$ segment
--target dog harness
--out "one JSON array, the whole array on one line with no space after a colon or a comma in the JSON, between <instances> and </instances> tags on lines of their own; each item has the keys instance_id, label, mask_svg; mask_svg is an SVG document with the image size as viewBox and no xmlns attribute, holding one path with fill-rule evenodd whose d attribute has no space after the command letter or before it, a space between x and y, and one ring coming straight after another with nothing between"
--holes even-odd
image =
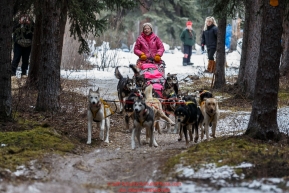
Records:
<instances>
[{"instance_id":1,"label":"dog harness","mask_svg":"<svg viewBox=\"0 0 289 193\"><path fill-rule=\"evenodd\" d=\"M186 105L191 104L196 104L192 101L189 101L185 102Z\"/></svg>"},{"instance_id":2,"label":"dog harness","mask_svg":"<svg viewBox=\"0 0 289 193\"><path fill-rule=\"evenodd\" d=\"M146 120L148 115L147 113L146 116L142 122L138 119L139 122L142 127L143 125L143 124ZM145 109L144 112L145 114L147 111L147 109Z\"/></svg>"},{"instance_id":3,"label":"dog harness","mask_svg":"<svg viewBox=\"0 0 289 193\"><path fill-rule=\"evenodd\" d=\"M192 101L189 101L185 102L185 105L192 104L196 104ZM187 125L189 122L189 118L186 123ZM188 111L190 112L189 108Z\"/></svg>"},{"instance_id":4,"label":"dog harness","mask_svg":"<svg viewBox=\"0 0 289 193\"><path fill-rule=\"evenodd\" d=\"M111 108L107 103L107 102L100 98L100 101L104 106L104 118L106 118L114 114L114 112ZM95 122L99 122L102 120L97 120L95 119L96 115L99 111L101 107L101 104L100 107L95 111L94 112L90 106L90 110L92 113L93 117L93 121ZM109 109L110 113L107 117L106 112L106 111L105 109Z\"/></svg>"}]
</instances>

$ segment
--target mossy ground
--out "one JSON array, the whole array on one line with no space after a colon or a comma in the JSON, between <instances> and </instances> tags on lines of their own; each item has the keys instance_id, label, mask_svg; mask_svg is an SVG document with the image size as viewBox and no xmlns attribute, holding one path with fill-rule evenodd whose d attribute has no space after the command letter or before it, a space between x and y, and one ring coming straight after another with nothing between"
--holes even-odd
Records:
<instances>
[{"instance_id":1,"label":"mossy ground","mask_svg":"<svg viewBox=\"0 0 289 193\"><path fill-rule=\"evenodd\" d=\"M243 169L243 171L237 170L236 173L241 172L246 173L246 178L269 177L286 177L289 173L289 151L288 138L285 137L283 141L278 143L270 142L264 142L252 139L246 136L237 136L233 137L222 137L209 141L205 141L194 145L184 152L169 159L164 168L163 168L166 173L170 172L176 164L182 164L186 166L190 166L196 170L204 165L202 164L214 163L218 166L228 165L231 166L235 166L244 162L253 164L255 166L250 169Z\"/></svg>"},{"instance_id":2,"label":"mossy ground","mask_svg":"<svg viewBox=\"0 0 289 193\"><path fill-rule=\"evenodd\" d=\"M75 147L71 140L59 134L53 129L48 127L36 126L32 126L31 129L22 125L24 123L20 123L24 129L19 131L0 132L0 155L0 168L7 168L11 170L15 170L17 166L25 164L30 160L40 158L46 154L51 153L57 153L62 154L66 152L71 152ZM30 126L34 124L30 124Z\"/></svg>"}]
</instances>

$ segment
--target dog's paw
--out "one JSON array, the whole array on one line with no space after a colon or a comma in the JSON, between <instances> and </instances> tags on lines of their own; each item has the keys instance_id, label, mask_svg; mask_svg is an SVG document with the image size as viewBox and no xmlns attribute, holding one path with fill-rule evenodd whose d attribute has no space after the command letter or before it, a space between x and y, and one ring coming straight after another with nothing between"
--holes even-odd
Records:
<instances>
[{"instance_id":1,"label":"dog's paw","mask_svg":"<svg viewBox=\"0 0 289 193\"><path fill-rule=\"evenodd\" d=\"M215 138L216 138L216 136L212 134L210 134L210 137Z\"/></svg>"},{"instance_id":2,"label":"dog's paw","mask_svg":"<svg viewBox=\"0 0 289 193\"><path fill-rule=\"evenodd\" d=\"M178 138L178 141L181 141L182 139L183 138Z\"/></svg>"},{"instance_id":3,"label":"dog's paw","mask_svg":"<svg viewBox=\"0 0 289 193\"><path fill-rule=\"evenodd\" d=\"M91 141L87 141L87 144L91 144Z\"/></svg>"}]
</instances>

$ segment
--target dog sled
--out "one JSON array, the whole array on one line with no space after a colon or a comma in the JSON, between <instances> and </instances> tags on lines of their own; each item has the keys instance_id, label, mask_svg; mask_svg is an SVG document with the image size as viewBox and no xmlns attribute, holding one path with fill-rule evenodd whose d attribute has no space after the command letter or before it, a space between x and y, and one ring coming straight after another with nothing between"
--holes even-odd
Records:
<instances>
[{"instance_id":1,"label":"dog sled","mask_svg":"<svg viewBox=\"0 0 289 193\"><path fill-rule=\"evenodd\" d=\"M166 79L165 78L165 65L164 61L162 61L158 63L156 63L152 60L147 60L145 61L139 61L137 62L137 66L140 71L139 72L140 75L143 75L146 81L146 85L152 85L153 89L153 96L157 98L163 98L163 94L162 93Z\"/></svg>"}]
</instances>

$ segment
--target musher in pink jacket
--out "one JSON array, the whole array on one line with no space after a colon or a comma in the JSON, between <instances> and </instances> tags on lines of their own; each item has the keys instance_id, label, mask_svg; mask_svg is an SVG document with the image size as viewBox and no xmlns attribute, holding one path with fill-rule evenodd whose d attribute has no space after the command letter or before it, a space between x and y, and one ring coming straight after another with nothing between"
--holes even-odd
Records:
<instances>
[{"instance_id":1,"label":"musher in pink jacket","mask_svg":"<svg viewBox=\"0 0 289 193\"><path fill-rule=\"evenodd\" d=\"M138 57L139 55L138 65L137 63L138 66L141 61L141 63L146 61L147 59L151 59L155 61L155 63L160 63L162 62L161 58L164 52L164 47L162 42L161 39L152 32L152 25L149 23L144 23L143 26L143 31L139 37L137 38L136 43L134 48L134 52Z\"/></svg>"}]
</instances>

